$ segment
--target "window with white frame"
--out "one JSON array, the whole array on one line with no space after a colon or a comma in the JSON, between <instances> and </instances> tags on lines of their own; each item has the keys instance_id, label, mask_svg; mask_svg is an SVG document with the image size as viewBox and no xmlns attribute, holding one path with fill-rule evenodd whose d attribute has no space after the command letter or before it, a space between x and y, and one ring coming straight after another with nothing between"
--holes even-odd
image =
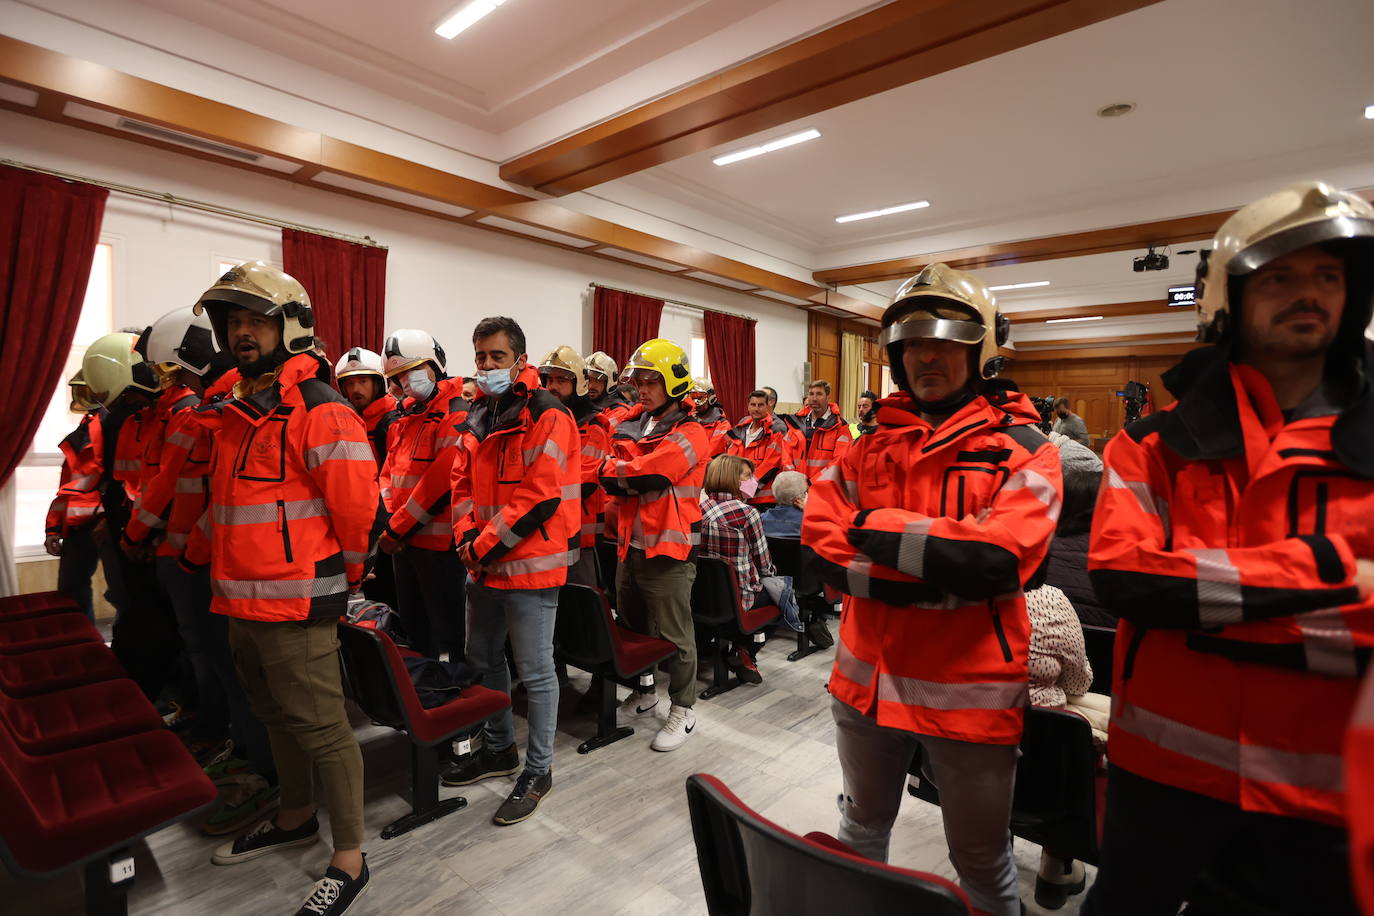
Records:
<instances>
[{"instance_id":1,"label":"window with white frame","mask_svg":"<svg viewBox=\"0 0 1374 916\"><path fill-rule=\"evenodd\" d=\"M707 364L704 334L704 322L701 310L666 303L663 309L660 322L659 335L680 345L687 351L691 373L694 378L709 378L709 368Z\"/></svg>"},{"instance_id":2,"label":"window with white frame","mask_svg":"<svg viewBox=\"0 0 1374 916\"><path fill-rule=\"evenodd\" d=\"M66 381L80 369L87 347L101 336L111 333L113 322L113 247L107 243L100 243L96 248L85 298L70 352L57 386L51 396L38 430L15 474L15 548L17 556L43 555L46 513L59 485L63 459L58 443L80 423L81 415L70 412L70 390Z\"/></svg>"}]
</instances>

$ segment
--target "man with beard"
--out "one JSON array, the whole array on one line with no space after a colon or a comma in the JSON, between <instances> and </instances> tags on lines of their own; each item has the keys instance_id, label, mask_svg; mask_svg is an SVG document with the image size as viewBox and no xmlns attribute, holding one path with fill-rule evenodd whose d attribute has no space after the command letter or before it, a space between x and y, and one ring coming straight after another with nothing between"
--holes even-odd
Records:
<instances>
[{"instance_id":1,"label":"man with beard","mask_svg":"<svg viewBox=\"0 0 1374 916\"><path fill-rule=\"evenodd\" d=\"M838 404L830 402L831 388L829 381L818 379L808 385L805 406L794 416L805 438L804 451L796 456L799 469L813 482L823 469L843 454L852 440L847 421L842 417Z\"/></svg>"},{"instance_id":2,"label":"man with beard","mask_svg":"<svg viewBox=\"0 0 1374 916\"><path fill-rule=\"evenodd\" d=\"M596 351L587 358L586 363L587 396L594 407L606 415L613 428L627 414L634 404L634 400L626 395L618 381L616 364L611 357L602 351Z\"/></svg>"},{"instance_id":3,"label":"man with beard","mask_svg":"<svg viewBox=\"0 0 1374 916\"><path fill-rule=\"evenodd\" d=\"M327 380L327 368L312 351L315 319L307 293L296 279L258 260L232 268L204 293L194 308L208 313L219 344L236 358L241 378L230 399L201 408L205 424L214 431L209 518L212 611L229 616L229 642L241 684L258 719L267 728L280 786L280 810L243 836L217 849L211 861L221 866L246 862L274 851L316 843L320 831L314 808L316 778L329 815L335 853L299 913L334 916L345 912L370 880L363 852L363 787L361 754L344 706L336 629L350 593L360 588L378 497L375 460L360 419Z\"/></svg>"},{"instance_id":4,"label":"man with beard","mask_svg":"<svg viewBox=\"0 0 1374 916\"><path fill-rule=\"evenodd\" d=\"M850 425L852 439L856 439L861 435L870 434L877 430L876 415L876 404L879 398L872 390L866 390L860 396L857 403L857 422Z\"/></svg>"},{"instance_id":5,"label":"man with beard","mask_svg":"<svg viewBox=\"0 0 1374 916\"><path fill-rule=\"evenodd\" d=\"M385 462L387 445L387 433L391 422L395 419L398 402L387 390L383 359L378 353L355 346L345 353L335 366L335 375L339 389L362 420L373 448L379 470Z\"/></svg>"},{"instance_id":6,"label":"man with beard","mask_svg":"<svg viewBox=\"0 0 1374 916\"><path fill-rule=\"evenodd\" d=\"M1119 616L1104 844L1099 873L1082 910L1086 914L1174 914L1185 898L1192 913L1252 911L1353 914L1345 817L1349 803L1340 765L1344 734L1374 642L1374 358L1364 337L1374 295L1374 207L1359 195L1308 181L1271 194L1239 210L1223 224L1198 270L1199 338L1212 345L1192 351L1164 377L1177 402L1130 425L1110 441L1091 536L1089 569L1093 587L1110 613ZM1230 900L1206 899L1220 886ZM1193 883L1204 870L1211 876L1204 888Z\"/></svg>"}]
</instances>

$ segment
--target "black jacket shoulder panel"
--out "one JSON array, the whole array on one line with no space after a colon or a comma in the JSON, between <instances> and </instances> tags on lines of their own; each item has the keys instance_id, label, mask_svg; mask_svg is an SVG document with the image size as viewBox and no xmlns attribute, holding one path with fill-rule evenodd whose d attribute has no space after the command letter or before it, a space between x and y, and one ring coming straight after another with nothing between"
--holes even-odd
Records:
<instances>
[{"instance_id":1,"label":"black jacket shoulder panel","mask_svg":"<svg viewBox=\"0 0 1374 916\"><path fill-rule=\"evenodd\" d=\"M1048 438L1036 428L1030 425L1016 425L1002 428L1001 431L1032 455L1036 454L1040 449L1050 444Z\"/></svg>"},{"instance_id":2,"label":"black jacket shoulder panel","mask_svg":"<svg viewBox=\"0 0 1374 916\"><path fill-rule=\"evenodd\" d=\"M301 382L298 387L300 393L307 411L328 403L338 403L348 406L352 410L351 404L337 391L330 385L316 378L312 378Z\"/></svg>"}]
</instances>

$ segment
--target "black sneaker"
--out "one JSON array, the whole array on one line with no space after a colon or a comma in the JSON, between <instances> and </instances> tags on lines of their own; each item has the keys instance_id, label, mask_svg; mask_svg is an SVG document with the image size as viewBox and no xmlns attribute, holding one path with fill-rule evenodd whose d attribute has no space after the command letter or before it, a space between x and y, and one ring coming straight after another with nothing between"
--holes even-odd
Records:
<instances>
[{"instance_id":1,"label":"black sneaker","mask_svg":"<svg viewBox=\"0 0 1374 916\"><path fill-rule=\"evenodd\" d=\"M351 878L342 870L332 867L328 868L324 877L316 882L311 894L297 912L296 916L340 916L346 912L352 904L367 888L370 876L365 853L363 865L358 878Z\"/></svg>"},{"instance_id":2,"label":"black sneaker","mask_svg":"<svg viewBox=\"0 0 1374 916\"><path fill-rule=\"evenodd\" d=\"M532 816L540 803L552 790L551 772L537 775L525 771L518 778L514 789L493 817L493 823L499 826L506 826L518 823Z\"/></svg>"},{"instance_id":3,"label":"black sneaker","mask_svg":"<svg viewBox=\"0 0 1374 916\"><path fill-rule=\"evenodd\" d=\"M806 625L806 631L811 641L817 646L824 649L834 646L834 639L829 630L824 615L816 614Z\"/></svg>"},{"instance_id":4,"label":"black sneaker","mask_svg":"<svg viewBox=\"0 0 1374 916\"><path fill-rule=\"evenodd\" d=\"M313 814L309 820L294 830L286 831L277 826L273 817L264 820L242 837L218 847L212 856L212 863L218 865L233 865L252 860L278 850L310 845L318 841L319 825L317 818Z\"/></svg>"},{"instance_id":5,"label":"black sneaker","mask_svg":"<svg viewBox=\"0 0 1374 916\"><path fill-rule=\"evenodd\" d=\"M519 755L514 743L504 750L493 752L488 750L485 745L476 752L458 760L443 769L441 776L442 785L450 787L465 786L489 778L514 774L519 768Z\"/></svg>"}]
</instances>

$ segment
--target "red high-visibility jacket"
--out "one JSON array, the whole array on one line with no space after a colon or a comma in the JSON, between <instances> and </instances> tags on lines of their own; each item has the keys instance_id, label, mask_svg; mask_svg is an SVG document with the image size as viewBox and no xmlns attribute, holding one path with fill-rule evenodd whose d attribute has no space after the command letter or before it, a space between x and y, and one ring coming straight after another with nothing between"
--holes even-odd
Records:
<instances>
[{"instance_id":1,"label":"red high-visibility jacket","mask_svg":"<svg viewBox=\"0 0 1374 916\"><path fill-rule=\"evenodd\" d=\"M1374 647L1374 602L1359 602L1354 584L1355 558L1374 556L1374 458L1365 444L1374 421L1374 401L1348 426L1331 414L1285 422L1266 379L1253 369L1231 365L1213 347L1192 353L1169 380L1175 390L1194 378L1178 403L1133 424L1110 442L1092 535L1089 568L1095 590L1107 608L1125 619L1118 632L1110 742L1113 763L1135 774L1238 806L1242 809L1341 824L1345 802L1341 776L1341 742L1356 697L1357 677Z\"/></svg>"},{"instance_id":2,"label":"red high-visibility jacket","mask_svg":"<svg viewBox=\"0 0 1374 916\"><path fill-rule=\"evenodd\" d=\"M604 414L596 411L584 397L570 405L580 438L581 507L580 518L580 548L593 550L599 536L604 534L607 497L599 482L600 468L610 453L611 424Z\"/></svg>"},{"instance_id":3,"label":"red high-visibility jacket","mask_svg":"<svg viewBox=\"0 0 1374 916\"><path fill-rule=\"evenodd\" d=\"M185 550L190 532L209 506L209 480L212 443L210 435L195 412L183 410L174 415L166 428L166 437L158 462L159 472L142 490L132 509L124 534L124 542L135 545L147 542L165 528L165 536L157 548L157 555L177 557ZM236 369L229 369L207 390L202 403L212 403L229 394L240 375Z\"/></svg>"},{"instance_id":4,"label":"red high-visibility jacket","mask_svg":"<svg viewBox=\"0 0 1374 916\"><path fill-rule=\"evenodd\" d=\"M390 517L385 529L389 535L412 547L445 552L453 547L452 491L451 472L459 441L459 429L467 417L470 405L462 394L462 378L439 380L434 395L424 404L408 399L405 409L391 421L388 433L387 458L381 474L383 502Z\"/></svg>"},{"instance_id":5,"label":"red high-visibility jacket","mask_svg":"<svg viewBox=\"0 0 1374 916\"><path fill-rule=\"evenodd\" d=\"M772 494L772 482L779 472L797 469L798 451L794 449L794 441L803 442L800 433L780 418L769 415L763 420L763 433L746 445L746 440L753 421L747 418L730 430L726 437L726 454L739 455L752 461L754 465L754 474L759 484L756 495L748 502L752 505L771 505L776 502Z\"/></svg>"},{"instance_id":6,"label":"red high-visibility jacket","mask_svg":"<svg viewBox=\"0 0 1374 916\"><path fill-rule=\"evenodd\" d=\"M502 589L541 589L565 584L568 566L579 558L581 481L578 430L570 412L555 396L540 388L535 367L526 367L507 396L497 399L479 395L460 430L459 443L451 468L453 531L461 550L468 546L485 569L478 582L488 587Z\"/></svg>"},{"instance_id":7,"label":"red high-visibility jacket","mask_svg":"<svg viewBox=\"0 0 1374 916\"><path fill-rule=\"evenodd\" d=\"M379 471L383 468L388 450L389 428L398 415L399 404L392 395L385 393L365 408L360 416L363 422L373 449Z\"/></svg>"},{"instance_id":8,"label":"red high-visibility jacket","mask_svg":"<svg viewBox=\"0 0 1374 916\"><path fill-rule=\"evenodd\" d=\"M100 483L102 475L102 460L103 448L102 427L99 413L89 413L84 416L77 428L67 435L59 445L64 457L58 492L50 505L45 524L46 534L65 537L71 529L91 523L101 511Z\"/></svg>"},{"instance_id":9,"label":"red high-visibility jacket","mask_svg":"<svg viewBox=\"0 0 1374 916\"><path fill-rule=\"evenodd\" d=\"M799 467L813 483L823 469L843 454L853 439L848 423L841 415L838 405L831 403L825 417L813 426L806 422L811 413L810 407L804 407L796 414L801 432L805 437L805 455L799 459Z\"/></svg>"},{"instance_id":10,"label":"red high-visibility jacket","mask_svg":"<svg viewBox=\"0 0 1374 916\"><path fill-rule=\"evenodd\" d=\"M1347 733L1344 752L1351 854L1351 871L1357 899L1365 913L1374 913L1374 674L1369 674L1364 679Z\"/></svg>"},{"instance_id":11,"label":"red high-visibility jacket","mask_svg":"<svg viewBox=\"0 0 1374 916\"><path fill-rule=\"evenodd\" d=\"M612 430L638 405L634 402L627 401L617 390L616 394L605 396L591 402L594 408L606 418Z\"/></svg>"},{"instance_id":12,"label":"red high-visibility jacket","mask_svg":"<svg viewBox=\"0 0 1374 916\"><path fill-rule=\"evenodd\" d=\"M162 449L165 442L168 426L174 415L200 404L200 398L188 386L175 385L162 392L144 417L140 436L143 446L139 462L138 493L142 492L159 474Z\"/></svg>"},{"instance_id":13,"label":"red high-visibility jacket","mask_svg":"<svg viewBox=\"0 0 1374 916\"><path fill-rule=\"evenodd\" d=\"M212 611L243 619L263 621L297 621L343 616L350 589L360 586L378 501L375 461L361 421L351 407L323 378L321 363L308 352L288 358L273 384L261 391L206 406L197 411L213 438L210 510L196 527L209 526ZM195 562L191 548L182 563Z\"/></svg>"},{"instance_id":14,"label":"red high-visibility jacket","mask_svg":"<svg viewBox=\"0 0 1374 916\"><path fill-rule=\"evenodd\" d=\"M601 466L600 482L616 505L614 538L618 545L618 555L623 561L631 548L642 549L647 557L664 556L680 560L692 559L700 540L702 510L700 498L707 463L709 439L706 430L679 401L666 409L646 435L645 430L649 416L642 405L637 405L617 428L611 439L611 457ZM607 538L612 536L608 512Z\"/></svg>"},{"instance_id":15,"label":"red high-visibility jacket","mask_svg":"<svg viewBox=\"0 0 1374 916\"><path fill-rule=\"evenodd\" d=\"M700 423L706 428L709 438L708 451L711 457L724 453L728 444L727 436L733 426L718 403L706 410L697 410L695 415Z\"/></svg>"},{"instance_id":16,"label":"red high-visibility jacket","mask_svg":"<svg viewBox=\"0 0 1374 916\"><path fill-rule=\"evenodd\" d=\"M823 580L845 594L836 659L829 683L831 695L885 726L938 737L994 744L1018 743L1028 694L1029 625L1022 588L1046 558L1061 504L1060 453L1035 427L1040 417L1028 398L1017 392L1000 390L978 397L934 429L918 415L913 399L903 391L879 402L878 431L855 442L840 459L824 470L809 493L801 537L817 553Z\"/></svg>"}]
</instances>

